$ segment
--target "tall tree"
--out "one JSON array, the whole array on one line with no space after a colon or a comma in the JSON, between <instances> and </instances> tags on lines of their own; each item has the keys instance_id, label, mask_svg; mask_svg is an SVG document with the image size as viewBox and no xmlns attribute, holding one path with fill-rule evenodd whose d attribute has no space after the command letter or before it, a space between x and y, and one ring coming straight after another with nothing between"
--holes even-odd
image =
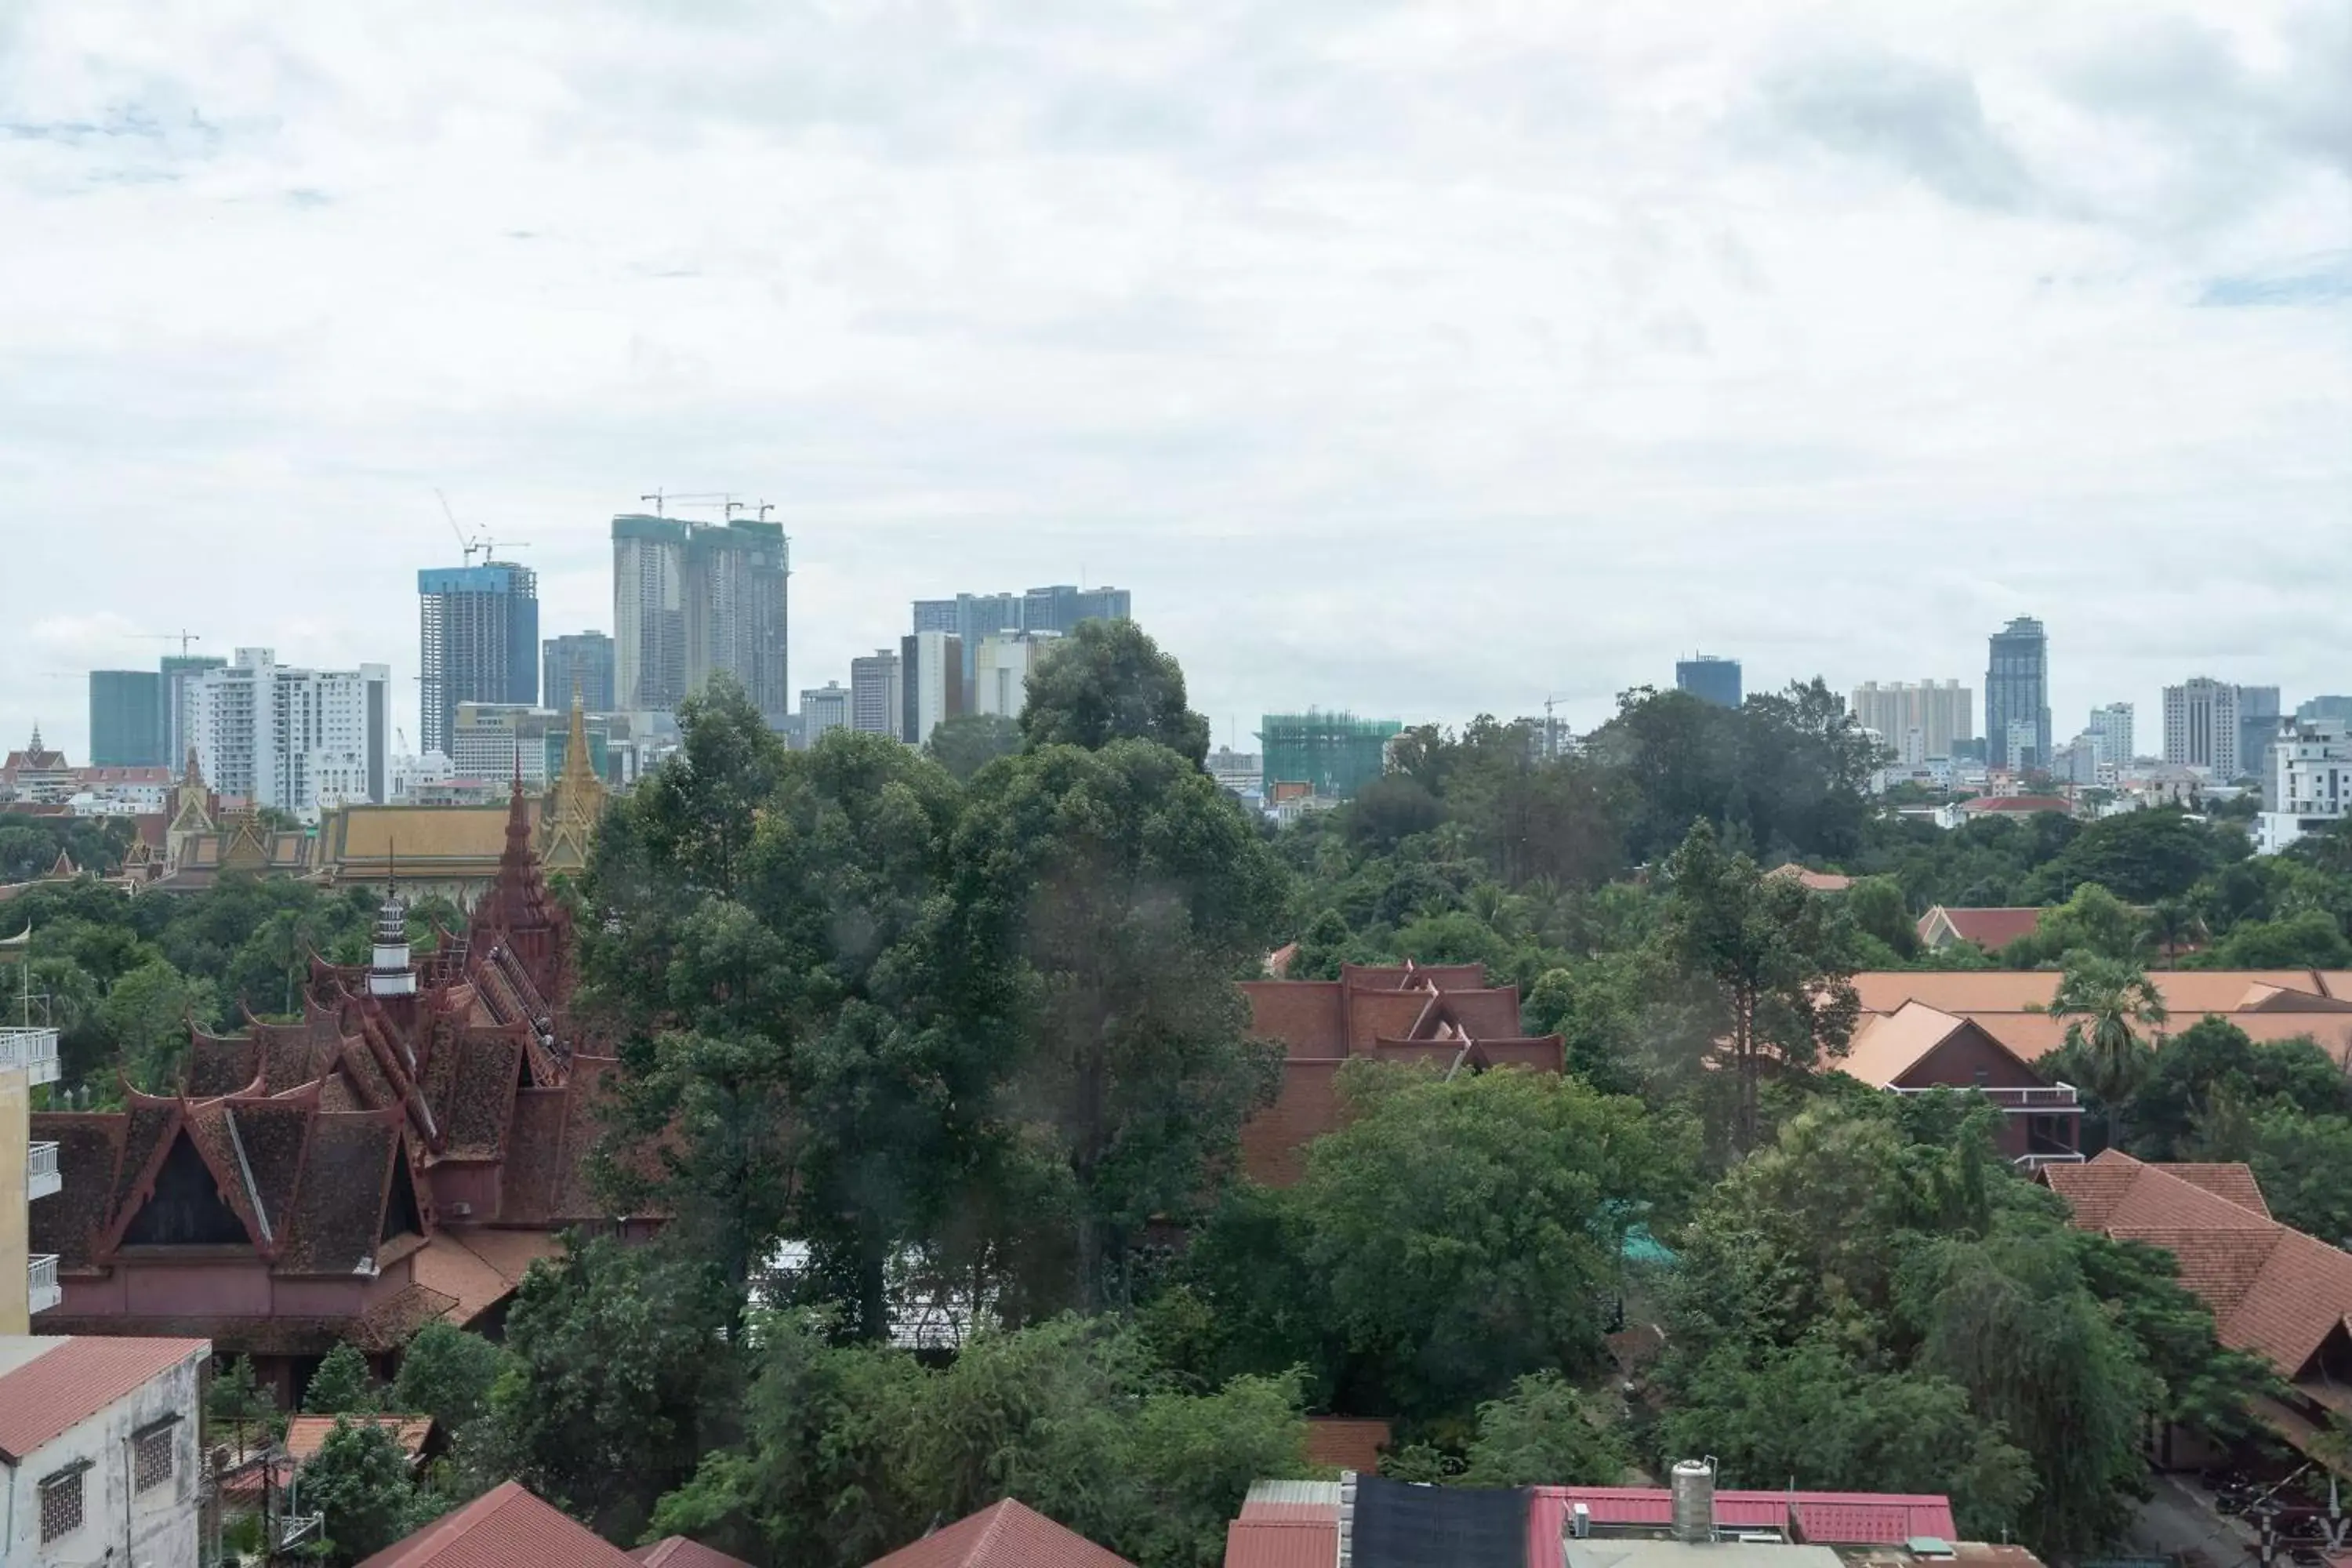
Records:
<instances>
[{"instance_id":1,"label":"tall tree","mask_svg":"<svg viewBox=\"0 0 2352 1568\"><path fill-rule=\"evenodd\" d=\"M404 1350L389 1405L398 1413L428 1415L452 1437L481 1415L501 1366L499 1348L483 1336L463 1331L440 1319L420 1329Z\"/></svg>"},{"instance_id":2,"label":"tall tree","mask_svg":"<svg viewBox=\"0 0 2352 1568\"><path fill-rule=\"evenodd\" d=\"M1178 663L1133 621L1086 621L1045 651L1030 675L1020 730L1032 749L1065 744L1097 750L1122 739L1150 741L1171 749L1200 767L1209 750L1210 731L1206 719L1188 708L1183 675Z\"/></svg>"},{"instance_id":3,"label":"tall tree","mask_svg":"<svg viewBox=\"0 0 2352 1568\"><path fill-rule=\"evenodd\" d=\"M1664 867L1668 885L1664 942L1675 963L1712 995L1712 1035L1733 1074L1738 1096L1731 1126L1732 1144L1743 1152L1754 1146L1758 1134L1758 1083L1767 1060L1801 1070L1845 1052L1859 1016L1859 1003L1822 900L1792 879L1766 877L1746 854L1726 854L1711 824L1703 821L1695 826Z\"/></svg>"},{"instance_id":4,"label":"tall tree","mask_svg":"<svg viewBox=\"0 0 2352 1568\"><path fill-rule=\"evenodd\" d=\"M337 1415L372 1411L381 1406L371 1370L363 1354L348 1342L340 1342L332 1347L313 1373L304 1393L303 1410L310 1415Z\"/></svg>"},{"instance_id":5,"label":"tall tree","mask_svg":"<svg viewBox=\"0 0 2352 1568\"><path fill-rule=\"evenodd\" d=\"M1068 1250L1077 1300L1091 1307L1126 1298L1128 1248L1149 1219L1194 1213L1234 1155L1241 1121L1273 1093L1277 1065L1271 1048L1248 1038L1246 1009L1232 980L1260 971L1286 898L1286 877L1253 826L1194 763L1160 744L1129 739L1092 751L1051 744L983 773L955 839L956 905L966 933L958 949L981 971L1017 977L1027 1043L1010 1094L1048 1131L1074 1223Z\"/></svg>"},{"instance_id":6,"label":"tall tree","mask_svg":"<svg viewBox=\"0 0 2352 1568\"><path fill-rule=\"evenodd\" d=\"M2161 1026L2168 1017L2158 991L2135 963L2090 952L2071 954L2068 965L2046 1012L2067 1022L2067 1047L2086 1054L2094 1074L2090 1088L2109 1109L2112 1134L2119 1143L2124 1136L2121 1109L2144 1073L2147 1055L2139 1032Z\"/></svg>"},{"instance_id":7,"label":"tall tree","mask_svg":"<svg viewBox=\"0 0 2352 1568\"><path fill-rule=\"evenodd\" d=\"M410 1472L408 1458L394 1431L375 1423L340 1417L299 1473L297 1495L304 1510L322 1512L328 1561L347 1565L373 1555L420 1528L437 1511L429 1497L420 1492Z\"/></svg>"},{"instance_id":8,"label":"tall tree","mask_svg":"<svg viewBox=\"0 0 2352 1568\"><path fill-rule=\"evenodd\" d=\"M959 782L968 781L983 766L999 757L1012 754L1022 749L1023 736L1018 721L1002 714L957 714L935 726L923 749Z\"/></svg>"}]
</instances>

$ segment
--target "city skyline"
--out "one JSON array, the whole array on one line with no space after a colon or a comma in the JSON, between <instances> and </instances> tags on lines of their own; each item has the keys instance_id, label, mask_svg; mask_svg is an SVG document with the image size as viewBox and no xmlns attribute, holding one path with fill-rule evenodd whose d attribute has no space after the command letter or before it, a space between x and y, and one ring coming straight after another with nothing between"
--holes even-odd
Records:
<instances>
[{"instance_id":1,"label":"city skyline","mask_svg":"<svg viewBox=\"0 0 2352 1568\"><path fill-rule=\"evenodd\" d=\"M1981 684L1983 637L2021 612L2049 624L2059 731L2109 700L2157 713L2161 688L2198 673L2314 694L2342 688L2331 595L2352 563L2343 321L2352 303L2352 181L2335 120L2345 42L2326 8L2282 0L2103 8L1486 8L1417 4L1036 14L982 2L933 30L873 12L625 5L594 28L543 5L388 39L331 6L253 17L33 0L0 45L0 224L38 241L0 250L0 323L20 372L0 388L0 515L41 566L0 682L0 736L44 730L86 752L84 670L144 668L183 625L213 654L260 644L321 668L391 661L399 725L418 739L414 572L448 558L451 519L540 574L543 626L611 630L608 519L649 492L732 488L793 536L793 690L905 634L907 605L974 585L1119 583L1216 726L1308 703L1448 721L1558 707L1580 730L1696 643L1742 659L1747 689L1931 674Z\"/></svg>"}]
</instances>

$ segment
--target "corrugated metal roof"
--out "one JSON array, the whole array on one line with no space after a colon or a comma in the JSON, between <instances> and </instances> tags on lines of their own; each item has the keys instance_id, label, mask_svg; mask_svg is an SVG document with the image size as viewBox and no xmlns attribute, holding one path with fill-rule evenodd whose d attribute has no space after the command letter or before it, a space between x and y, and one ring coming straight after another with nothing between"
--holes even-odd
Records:
<instances>
[{"instance_id":1,"label":"corrugated metal roof","mask_svg":"<svg viewBox=\"0 0 2352 1568\"><path fill-rule=\"evenodd\" d=\"M1237 1521L1229 1525L1223 1568L1333 1568L1338 1560L1339 1531L1337 1521L1286 1521L1255 1519Z\"/></svg>"},{"instance_id":2,"label":"corrugated metal roof","mask_svg":"<svg viewBox=\"0 0 2352 1568\"><path fill-rule=\"evenodd\" d=\"M1311 1503L1338 1507L1342 1500L1340 1482L1335 1481L1283 1479L1259 1479L1252 1482L1246 1496L1246 1503Z\"/></svg>"},{"instance_id":3,"label":"corrugated metal roof","mask_svg":"<svg viewBox=\"0 0 2352 1568\"><path fill-rule=\"evenodd\" d=\"M0 1375L0 1458L13 1464L154 1378L186 1361L210 1355L211 1343L204 1339L72 1336Z\"/></svg>"}]
</instances>

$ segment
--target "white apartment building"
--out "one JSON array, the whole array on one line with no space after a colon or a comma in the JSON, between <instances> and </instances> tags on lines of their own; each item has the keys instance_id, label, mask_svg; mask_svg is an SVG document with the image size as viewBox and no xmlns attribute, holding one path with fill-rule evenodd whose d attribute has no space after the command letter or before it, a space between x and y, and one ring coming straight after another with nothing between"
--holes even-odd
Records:
<instances>
[{"instance_id":1,"label":"white apartment building","mask_svg":"<svg viewBox=\"0 0 2352 1568\"><path fill-rule=\"evenodd\" d=\"M1226 745L1212 749L1205 760L1205 768L1220 788L1250 799L1256 799L1263 792L1263 761L1261 753L1243 753Z\"/></svg>"},{"instance_id":2,"label":"white apartment building","mask_svg":"<svg viewBox=\"0 0 2352 1568\"><path fill-rule=\"evenodd\" d=\"M899 652L887 648L852 659L850 725L856 731L898 736L901 731L904 675Z\"/></svg>"},{"instance_id":3,"label":"white apartment building","mask_svg":"<svg viewBox=\"0 0 2352 1568\"><path fill-rule=\"evenodd\" d=\"M961 713L961 643L955 635L929 629L902 637L900 648L902 721L898 737L908 744L921 746L940 723Z\"/></svg>"},{"instance_id":4,"label":"white apartment building","mask_svg":"<svg viewBox=\"0 0 2352 1568\"><path fill-rule=\"evenodd\" d=\"M12 1568L78 1568L97 1563L176 1565L198 1563L201 1480L198 1444L200 1375L212 1352L205 1339L0 1335L0 1561Z\"/></svg>"},{"instance_id":5,"label":"white apartment building","mask_svg":"<svg viewBox=\"0 0 2352 1568\"><path fill-rule=\"evenodd\" d=\"M1930 757L1950 757L1955 742L1974 738L1974 691L1953 679L1927 679L1917 682L1865 682L1853 692L1851 705L1855 722L1863 728L1874 731L1901 761L1915 765Z\"/></svg>"},{"instance_id":6,"label":"white apartment building","mask_svg":"<svg viewBox=\"0 0 2352 1568\"><path fill-rule=\"evenodd\" d=\"M2114 702L2091 710L2086 732L2099 742L2101 758L2119 768L2127 767L2136 755L2135 707L2131 702Z\"/></svg>"},{"instance_id":7,"label":"white apartment building","mask_svg":"<svg viewBox=\"0 0 2352 1568\"><path fill-rule=\"evenodd\" d=\"M280 667L268 648L241 648L229 665L203 672L189 682L192 740L206 781L222 795L289 811L307 821L316 821L321 807L354 799L381 802L387 799L389 668L375 663L343 672Z\"/></svg>"},{"instance_id":8,"label":"white apartment building","mask_svg":"<svg viewBox=\"0 0 2352 1568\"><path fill-rule=\"evenodd\" d=\"M2239 704L2236 686L2199 676L2181 685L2164 688L2164 762L2197 769L2216 781L2226 782L2239 776Z\"/></svg>"},{"instance_id":9,"label":"white apartment building","mask_svg":"<svg viewBox=\"0 0 2352 1568\"><path fill-rule=\"evenodd\" d=\"M1045 651L1057 637L1052 633L1007 632L983 637L976 652L972 711L981 714L993 714L1017 720L1025 705L1027 679Z\"/></svg>"},{"instance_id":10,"label":"white apartment building","mask_svg":"<svg viewBox=\"0 0 2352 1568\"><path fill-rule=\"evenodd\" d=\"M2270 750L2270 776L2264 783L2265 810L2257 816L2256 852L2273 855L2292 846L2304 833L2330 826L2352 810L2352 742L2344 721L2332 720L2294 721L2286 726Z\"/></svg>"}]
</instances>

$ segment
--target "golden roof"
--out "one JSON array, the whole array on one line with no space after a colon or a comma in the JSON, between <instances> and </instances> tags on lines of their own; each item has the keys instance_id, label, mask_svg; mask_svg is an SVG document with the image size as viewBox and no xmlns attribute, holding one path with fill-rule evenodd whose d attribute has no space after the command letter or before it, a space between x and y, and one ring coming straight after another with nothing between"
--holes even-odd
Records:
<instances>
[{"instance_id":1,"label":"golden roof","mask_svg":"<svg viewBox=\"0 0 2352 1568\"><path fill-rule=\"evenodd\" d=\"M396 855L399 865L426 870L435 863L461 863L494 872L505 847L509 806L451 806L352 805L331 814L322 833L322 861L341 868L389 866ZM527 802L527 809L536 815L537 803Z\"/></svg>"}]
</instances>

